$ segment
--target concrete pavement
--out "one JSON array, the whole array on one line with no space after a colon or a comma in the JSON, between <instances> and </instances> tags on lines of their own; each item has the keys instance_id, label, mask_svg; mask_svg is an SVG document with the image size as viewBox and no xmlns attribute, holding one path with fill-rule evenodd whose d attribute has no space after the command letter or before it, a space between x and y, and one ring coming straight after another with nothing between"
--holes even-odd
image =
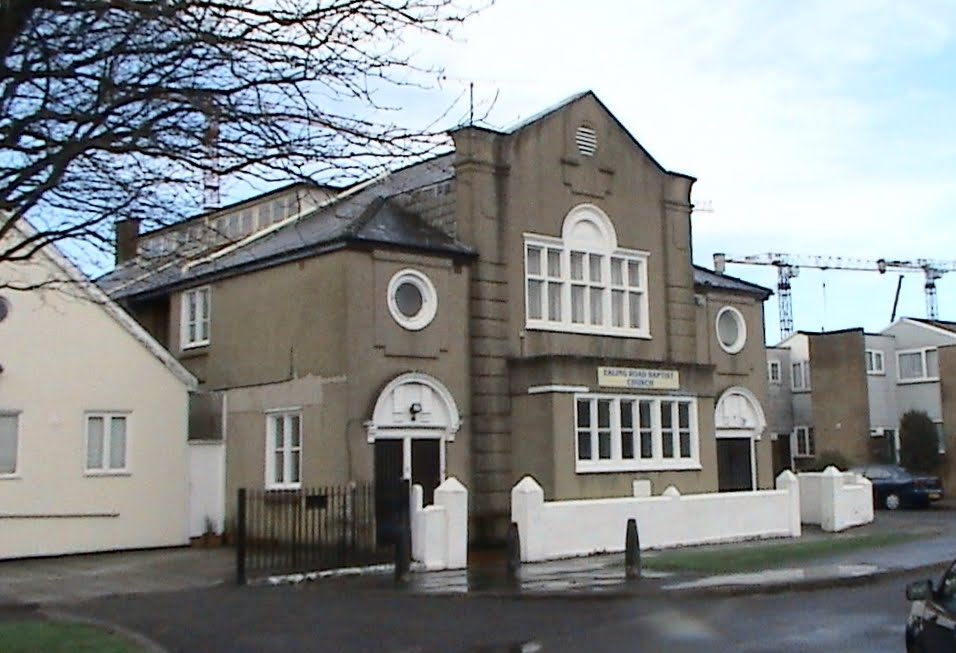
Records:
<instances>
[{"instance_id":1,"label":"concrete pavement","mask_svg":"<svg viewBox=\"0 0 956 653\"><path fill-rule=\"evenodd\" d=\"M956 512L945 510L878 512L875 523L838 534L829 534L807 527L801 540L848 538L870 533L891 532L917 532L927 534L921 539L889 546L858 550L783 569L777 568L752 573L715 575L669 574L646 570L644 579L638 583L624 581L622 553L523 565L520 579L516 584L506 577L503 557L473 555L470 570L413 574L408 587L396 588L389 573L336 580L342 591L366 591L382 593L539 597L578 595L630 596L663 592L767 592L871 581L878 577L945 564L956 558ZM63 605L100 597L195 589L234 583L232 549L190 549L186 548L0 562L0 606L20 604ZM692 549L718 551L790 541L773 540L696 547ZM654 552L644 552L645 561L653 557ZM317 585L331 582L319 579Z\"/></svg>"}]
</instances>

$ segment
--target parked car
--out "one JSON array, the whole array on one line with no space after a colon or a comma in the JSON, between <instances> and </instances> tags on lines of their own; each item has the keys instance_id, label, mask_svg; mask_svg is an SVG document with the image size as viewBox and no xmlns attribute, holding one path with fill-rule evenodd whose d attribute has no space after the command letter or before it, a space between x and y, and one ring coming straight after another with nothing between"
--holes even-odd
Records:
<instances>
[{"instance_id":1,"label":"parked car","mask_svg":"<svg viewBox=\"0 0 956 653\"><path fill-rule=\"evenodd\" d=\"M940 579L938 585L934 587L931 580L927 579L909 584L906 588L906 596L912 603L906 627L905 641L907 653L922 653L951 652L956 650L956 562L954 562Z\"/></svg>"},{"instance_id":2,"label":"parked car","mask_svg":"<svg viewBox=\"0 0 956 653\"><path fill-rule=\"evenodd\" d=\"M935 476L917 476L897 465L875 464L851 469L851 471L861 474L872 482L874 506L895 510L902 506L917 507L926 507L943 496L941 480Z\"/></svg>"}]
</instances>

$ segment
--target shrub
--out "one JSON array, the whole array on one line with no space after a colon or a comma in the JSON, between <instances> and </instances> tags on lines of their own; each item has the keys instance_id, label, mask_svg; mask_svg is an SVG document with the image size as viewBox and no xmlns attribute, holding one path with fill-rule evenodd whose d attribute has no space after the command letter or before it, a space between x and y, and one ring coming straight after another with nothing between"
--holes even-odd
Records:
<instances>
[{"instance_id":1,"label":"shrub","mask_svg":"<svg viewBox=\"0 0 956 653\"><path fill-rule=\"evenodd\" d=\"M838 451L832 450L827 450L818 454L806 468L806 471L814 471L812 472L822 471L827 467L832 465L841 471L845 471L853 466L851 460L844 454Z\"/></svg>"},{"instance_id":2,"label":"shrub","mask_svg":"<svg viewBox=\"0 0 956 653\"><path fill-rule=\"evenodd\" d=\"M910 470L920 472L935 472L939 464L939 456L937 428L925 411L911 410L904 414L900 427L900 462L902 466Z\"/></svg>"}]
</instances>

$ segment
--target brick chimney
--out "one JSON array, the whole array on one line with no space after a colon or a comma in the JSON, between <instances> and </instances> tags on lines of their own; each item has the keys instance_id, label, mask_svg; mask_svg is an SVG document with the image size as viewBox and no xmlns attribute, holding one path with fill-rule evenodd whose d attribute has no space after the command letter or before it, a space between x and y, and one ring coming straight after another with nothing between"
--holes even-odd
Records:
<instances>
[{"instance_id":1,"label":"brick chimney","mask_svg":"<svg viewBox=\"0 0 956 653\"><path fill-rule=\"evenodd\" d=\"M127 261L137 256L140 223L139 219L133 218L115 221L115 263L118 265Z\"/></svg>"}]
</instances>

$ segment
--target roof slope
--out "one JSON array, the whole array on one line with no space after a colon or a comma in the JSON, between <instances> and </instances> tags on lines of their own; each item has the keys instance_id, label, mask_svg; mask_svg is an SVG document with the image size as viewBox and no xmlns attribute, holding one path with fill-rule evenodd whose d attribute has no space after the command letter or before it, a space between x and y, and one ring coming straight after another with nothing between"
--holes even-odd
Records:
<instances>
[{"instance_id":1,"label":"roof slope","mask_svg":"<svg viewBox=\"0 0 956 653\"><path fill-rule=\"evenodd\" d=\"M956 322L950 321L925 319L908 317L909 318L903 318L908 321L917 323L925 326L929 326L948 331L956 334Z\"/></svg>"},{"instance_id":2,"label":"roof slope","mask_svg":"<svg viewBox=\"0 0 956 653\"><path fill-rule=\"evenodd\" d=\"M694 280L695 286L731 292L743 293L755 296L764 301L773 294L771 290L762 286L725 274L719 274L706 268L694 265Z\"/></svg>"},{"instance_id":3,"label":"roof slope","mask_svg":"<svg viewBox=\"0 0 956 653\"><path fill-rule=\"evenodd\" d=\"M392 198L417 189L438 184L454 177L454 154L446 154L393 172L346 191L303 215L290 218L237 243L187 261L176 259L175 254L165 260L136 258L98 279L100 286L116 299L144 296L173 287L190 285L207 280L263 268L339 249L350 244L373 243L460 256L474 256L474 250L426 223L417 215L400 207Z\"/></svg>"},{"instance_id":4,"label":"roof slope","mask_svg":"<svg viewBox=\"0 0 956 653\"><path fill-rule=\"evenodd\" d=\"M66 280L74 284L74 288L92 302L102 307L107 314L154 356L189 390L194 391L198 388L198 381L189 371L128 314L111 299L64 255L53 243L43 247L42 252L59 272L65 276ZM16 228L21 234L29 235L34 229L26 223L22 221Z\"/></svg>"}]
</instances>

